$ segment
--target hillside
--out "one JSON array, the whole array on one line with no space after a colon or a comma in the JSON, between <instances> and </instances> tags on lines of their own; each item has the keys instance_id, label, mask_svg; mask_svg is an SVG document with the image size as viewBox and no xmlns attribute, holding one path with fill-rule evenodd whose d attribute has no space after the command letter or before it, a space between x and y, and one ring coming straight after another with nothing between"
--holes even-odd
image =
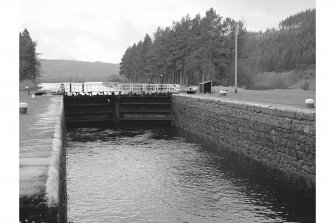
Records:
<instances>
[{"instance_id":1,"label":"hillside","mask_svg":"<svg viewBox=\"0 0 335 223\"><path fill-rule=\"evenodd\" d=\"M188 15L175 22L170 27L160 28L151 36L147 33L144 38L126 49L120 63L120 73L126 80L134 82L158 82L162 79L171 83L176 83L184 85L193 85L206 80L212 80L214 85L232 86L235 82L235 31L238 27L237 43L238 47L237 80L239 86L252 89L269 89L294 87L315 83L316 45L316 9L310 9L291 15L279 22L278 28L270 28L263 32L249 32L242 21L236 21L228 17L224 18L211 7L202 18L200 14L192 18Z\"/></svg>"},{"instance_id":2,"label":"hillside","mask_svg":"<svg viewBox=\"0 0 335 223\"><path fill-rule=\"evenodd\" d=\"M316 10L312 9L297 13L288 17L279 23L279 29L269 29L264 32L246 32L244 38L243 57L240 57L239 64L240 84L249 88L254 89L286 88L298 82L301 83L295 86L301 85L304 78L315 79L316 49L316 34L315 30L316 24Z\"/></svg>"},{"instance_id":3,"label":"hillside","mask_svg":"<svg viewBox=\"0 0 335 223\"><path fill-rule=\"evenodd\" d=\"M279 72L288 71L299 68L309 68L315 66L316 41L316 34L315 30L316 24L316 10L314 9L298 13L283 20L279 23L279 29L268 29L265 33L261 32L257 33L253 32L247 32L245 38L245 43L244 52L248 58L256 67L260 71L274 71Z\"/></svg>"},{"instance_id":4,"label":"hillside","mask_svg":"<svg viewBox=\"0 0 335 223\"><path fill-rule=\"evenodd\" d=\"M119 64L115 64L99 62L89 62L70 60L58 60L40 59L41 67L42 72L41 73L40 82L62 82L69 81L70 75L73 82L80 82L84 74L85 81L106 81L110 75L118 75L119 71Z\"/></svg>"}]
</instances>

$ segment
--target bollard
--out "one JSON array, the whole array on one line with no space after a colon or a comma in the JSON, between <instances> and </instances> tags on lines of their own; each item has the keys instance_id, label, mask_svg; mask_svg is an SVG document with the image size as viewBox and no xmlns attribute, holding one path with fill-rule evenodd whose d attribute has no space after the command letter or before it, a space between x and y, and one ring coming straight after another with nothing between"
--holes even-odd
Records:
<instances>
[{"instance_id":1,"label":"bollard","mask_svg":"<svg viewBox=\"0 0 335 223\"><path fill-rule=\"evenodd\" d=\"M36 95L34 94L32 94L31 98L34 99L36 99Z\"/></svg>"},{"instance_id":2,"label":"bollard","mask_svg":"<svg viewBox=\"0 0 335 223\"><path fill-rule=\"evenodd\" d=\"M306 99L305 102L305 107L308 108L314 108L314 100L312 99Z\"/></svg>"},{"instance_id":3,"label":"bollard","mask_svg":"<svg viewBox=\"0 0 335 223\"><path fill-rule=\"evenodd\" d=\"M25 86L25 90L27 90L27 94L29 95L30 94L30 90L29 86Z\"/></svg>"},{"instance_id":4,"label":"bollard","mask_svg":"<svg viewBox=\"0 0 335 223\"><path fill-rule=\"evenodd\" d=\"M27 103L24 102L19 104L19 108L20 114L27 114Z\"/></svg>"}]
</instances>

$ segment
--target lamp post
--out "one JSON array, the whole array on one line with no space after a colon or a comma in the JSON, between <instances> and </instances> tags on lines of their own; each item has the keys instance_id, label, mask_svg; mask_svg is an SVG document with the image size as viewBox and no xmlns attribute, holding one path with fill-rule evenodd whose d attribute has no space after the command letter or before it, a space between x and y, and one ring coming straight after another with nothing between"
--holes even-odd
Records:
<instances>
[{"instance_id":1,"label":"lamp post","mask_svg":"<svg viewBox=\"0 0 335 223\"><path fill-rule=\"evenodd\" d=\"M82 77L82 92L84 92L84 74Z\"/></svg>"},{"instance_id":2,"label":"lamp post","mask_svg":"<svg viewBox=\"0 0 335 223\"><path fill-rule=\"evenodd\" d=\"M71 77L70 75L70 79L69 88L71 89L69 89L72 94L72 88Z\"/></svg>"},{"instance_id":3,"label":"lamp post","mask_svg":"<svg viewBox=\"0 0 335 223\"><path fill-rule=\"evenodd\" d=\"M235 93L237 93L237 39L238 31L239 27L237 22L235 33Z\"/></svg>"}]
</instances>

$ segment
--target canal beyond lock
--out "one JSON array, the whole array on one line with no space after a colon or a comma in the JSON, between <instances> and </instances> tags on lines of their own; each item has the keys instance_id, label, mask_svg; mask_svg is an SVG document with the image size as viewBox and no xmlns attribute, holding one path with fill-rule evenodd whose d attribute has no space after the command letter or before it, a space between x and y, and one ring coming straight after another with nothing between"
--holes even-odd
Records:
<instances>
[{"instance_id":1,"label":"canal beyond lock","mask_svg":"<svg viewBox=\"0 0 335 223\"><path fill-rule=\"evenodd\" d=\"M80 222L315 222L315 189L304 189L282 178L279 173L240 155L221 149L219 153L216 148L202 143L197 139L179 132L172 128L152 128L148 129L132 128L118 129L79 128L67 130L67 182L68 204L68 220L75 223Z\"/></svg>"}]
</instances>

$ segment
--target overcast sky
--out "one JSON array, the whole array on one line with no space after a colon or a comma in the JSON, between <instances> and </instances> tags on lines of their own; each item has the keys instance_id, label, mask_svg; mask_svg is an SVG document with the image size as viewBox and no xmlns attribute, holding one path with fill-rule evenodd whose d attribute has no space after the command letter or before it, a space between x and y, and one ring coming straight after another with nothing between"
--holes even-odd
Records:
<instances>
[{"instance_id":1,"label":"overcast sky","mask_svg":"<svg viewBox=\"0 0 335 223\"><path fill-rule=\"evenodd\" d=\"M315 8L315 0L198 0L166 0L160 1L146 0L30 0L19 0L20 31L27 28L33 39L38 42L38 50L41 54L39 58L52 59L68 59L88 61L97 61L119 63L127 47L143 39L146 33L152 36L158 26L164 27L171 26L172 21L177 21L188 14L193 18L198 12L204 17L206 10L212 7L223 17L230 17L236 20L243 19L248 30L258 31L273 27L277 27L279 22L290 15L306 9Z\"/></svg>"}]
</instances>

